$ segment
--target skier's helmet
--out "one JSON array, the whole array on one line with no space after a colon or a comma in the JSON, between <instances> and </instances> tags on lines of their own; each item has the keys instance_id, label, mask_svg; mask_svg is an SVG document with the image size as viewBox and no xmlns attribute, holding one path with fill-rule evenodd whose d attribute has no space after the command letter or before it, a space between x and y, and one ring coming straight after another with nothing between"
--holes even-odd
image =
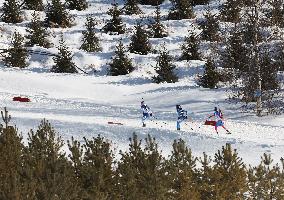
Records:
<instances>
[{"instance_id":1,"label":"skier's helmet","mask_svg":"<svg viewBox=\"0 0 284 200\"><path fill-rule=\"evenodd\" d=\"M176 105L176 109L178 110L181 109L181 105Z\"/></svg>"}]
</instances>

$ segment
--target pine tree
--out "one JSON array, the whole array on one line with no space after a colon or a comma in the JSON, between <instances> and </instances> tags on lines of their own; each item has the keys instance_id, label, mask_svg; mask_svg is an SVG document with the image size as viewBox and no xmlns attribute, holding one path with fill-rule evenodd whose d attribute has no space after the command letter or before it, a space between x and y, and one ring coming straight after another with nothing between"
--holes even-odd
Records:
<instances>
[{"instance_id":1,"label":"pine tree","mask_svg":"<svg viewBox=\"0 0 284 200\"><path fill-rule=\"evenodd\" d=\"M75 10L82 11L87 9L88 8L88 4L86 0L66 0L67 8L71 10Z\"/></svg>"},{"instance_id":2,"label":"pine tree","mask_svg":"<svg viewBox=\"0 0 284 200\"><path fill-rule=\"evenodd\" d=\"M168 161L166 163L167 169L167 173L170 178L171 189L171 193L172 199L185 199L198 200L200 199L200 195L198 191L197 182L195 171L196 163L196 158L193 157L190 148L189 150L184 141L180 139L179 141L174 140L173 146L173 150Z\"/></svg>"},{"instance_id":3,"label":"pine tree","mask_svg":"<svg viewBox=\"0 0 284 200\"><path fill-rule=\"evenodd\" d=\"M25 177L29 180L28 184L28 189L30 193L29 199L40 199L44 200L57 199L74 199L74 200L79 198L79 190L77 180L73 171L72 168L71 162L67 160L65 153L62 152L62 148L64 144L62 139L50 124L47 120L43 120L35 132L31 130L28 135L28 145L24 155L25 163L24 167L25 169Z\"/></svg>"},{"instance_id":4,"label":"pine tree","mask_svg":"<svg viewBox=\"0 0 284 200\"><path fill-rule=\"evenodd\" d=\"M128 15L137 14L141 14L142 12L138 5L138 4L137 0L125 0L125 4L123 8L124 13Z\"/></svg>"},{"instance_id":5,"label":"pine tree","mask_svg":"<svg viewBox=\"0 0 284 200\"><path fill-rule=\"evenodd\" d=\"M173 20L188 19L193 18L194 14L193 12L192 3L188 0L171 0L172 6L171 11L169 13L168 18Z\"/></svg>"},{"instance_id":6,"label":"pine tree","mask_svg":"<svg viewBox=\"0 0 284 200\"><path fill-rule=\"evenodd\" d=\"M60 46L58 47L59 55L53 58L55 63L56 64L52 67L51 72L60 73L75 73L79 72L77 71L75 63L72 62L72 58L71 53L65 45L65 43L62 36L61 37L60 42Z\"/></svg>"},{"instance_id":7,"label":"pine tree","mask_svg":"<svg viewBox=\"0 0 284 200\"><path fill-rule=\"evenodd\" d=\"M217 17L211 13L209 9L208 8L205 14L204 13L205 20L198 24L202 30L202 34L201 35L202 39L209 41L215 41L219 39L219 33L218 35L219 29L219 23Z\"/></svg>"},{"instance_id":8,"label":"pine tree","mask_svg":"<svg viewBox=\"0 0 284 200\"><path fill-rule=\"evenodd\" d=\"M121 11L118 9L118 5L118 4L116 3L112 4L113 8L112 8L106 13L112 17L103 28L104 32L106 32L112 34L123 34L125 31L125 27L120 16L121 15Z\"/></svg>"},{"instance_id":9,"label":"pine tree","mask_svg":"<svg viewBox=\"0 0 284 200\"><path fill-rule=\"evenodd\" d=\"M157 59L157 63L155 68L156 72L158 75L154 77L153 78L154 82L159 83L167 82L169 83L173 83L178 81L178 77L177 76L174 72L175 67L172 63L172 57L170 56L168 51L164 48L163 48L159 55Z\"/></svg>"},{"instance_id":10,"label":"pine tree","mask_svg":"<svg viewBox=\"0 0 284 200\"><path fill-rule=\"evenodd\" d=\"M15 32L13 36L12 42L12 46L7 51L8 56L5 56L4 61L5 65L9 67L16 67L23 68L27 67L26 58L27 60L27 51L25 47L24 46L23 41L24 39L19 33Z\"/></svg>"},{"instance_id":11,"label":"pine tree","mask_svg":"<svg viewBox=\"0 0 284 200\"><path fill-rule=\"evenodd\" d=\"M245 165L243 163L241 158L237 154L236 150L232 151L230 144L226 144L226 146L224 147L215 154L213 170L214 176L212 177L214 186L213 190L215 194L215 199L245 199L245 193L248 191L246 177L247 177Z\"/></svg>"},{"instance_id":12,"label":"pine tree","mask_svg":"<svg viewBox=\"0 0 284 200\"><path fill-rule=\"evenodd\" d=\"M156 6L161 4L165 1L163 0L139 0L139 3L143 5L149 5Z\"/></svg>"},{"instance_id":13,"label":"pine tree","mask_svg":"<svg viewBox=\"0 0 284 200\"><path fill-rule=\"evenodd\" d=\"M204 73L200 80L199 79L199 83L202 87L207 88L214 89L219 81L219 74L216 70L216 66L215 68L214 63L211 59L208 59L205 65Z\"/></svg>"},{"instance_id":14,"label":"pine tree","mask_svg":"<svg viewBox=\"0 0 284 200\"><path fill-rule=\"evenodd\" d=\"M25 148L23 144L22 139L16 128L9 126L7 128L3 128L0 132L0 178L1 176L0 185L0 199L15 200L20 200L24 196L29 194L25 189L25 182L23 179L23 170L24 172L23 163L23 152Z\"/></svg>"},{"instance_id":15,"label":"pine tree","mask_svg":"<svg viewBox=\"0 0 284 200\"><path fill-rule=\"evenodd\" d=\"M80 181L80 187L83 192L79 195L83 199L111 199L114 193L114 172L113 168L114 160L114 155L111 149L111 144L104 138L99 135L97 137L90 140L84 137L84 144L82 145L76 140L72 139L71 143L68 140L68 146L71 153L69 156L73 164L74 170L76 175Z\"/></svg>"},{"instance_id":16,"label":"pine tree","mask_svg":"<svg viewBox=\"0 0 284 200\"><path fill-rule=\"evenodd\" d=\"M86 30L82 32L83 36L82 41L83 43L80 48L88 52L96 52L101 51L101 48L99 43L99 39L96 35L95 31L95 27L96 23L95 24L95 19L91 17L87 17L87 22L85 23L86 29Z\"/></svg>"},{"instance_id":17,"label":"pine tree","mask_svg":"<svg viewBox=\"0 0 284 200\"><path fill-rule=\"evenodd\" d=\"M154 21L150 26L150 36L154 38L160 38L167 37L168 33L166 31L164 26L161 22L161 17L160 6L158 5L157 4L155 14Z\"/></svg>"},{"instance_id":18,"label":"pine tree","mask_svg":"<svg viewBox=\"0 0 284 200\"><path fill-rule=\"evenodd\" d=\"M24 0L24 7L29 10L41 11L45 10L44 9L43 1L41 0Z\"/></svg>"},{"instance_id":19,"label":"pine tree","mask_svg":"<svg viewBox=\"0 0 284 200\"><path fill-rule=\"evenodd\" d=\"M209 4L210 0L192 0L192 4L193 6L200 5L205 5Z\"/></svg>"},{"instance_id":20,"label":"pine tree","mask_svg":"<svg viewBox=\"0 0 284 200\"><path fill-rule=\"evenodd\" d=\"M41 46L47 48L49 48L51 44L50 43L46 38L48 34L47 35L47 31L43 26L43 22L40 21L39 16L39 15L34 12L33 15L32 13L33 18L31 22L28 27L27 32L29 33L26 37L28 41L26 42L27 46L31 46L36 45Z\"/></svg>"},{"instance_id":21,"label":"pine tree","mask_svg":"<svg viewBox=\"0 0 284 200\"><path fill-rule=\"evenodd\" d=\"M224 3L221 9L221 15L220 13L221 19L222 19L227 22L231 22L236 23L240 21L240 12L242 8L242 5L240 1L238 0L226 0L228 1Z\"/></svg>"},{"instance_id":22,"label":"pine tree","mask_svg":"<svg viewBox=\"0 0 284 200\"><path fill-rule=\"evenodd\" d=\"M127 57L126 52L126 51L123 45L122 40L120 40L118 46L116 46L115 56L113 57L112 61L113 62L109 64L110 68L110 75L115 76L128 74L134 70L134 68L132 65L131 60Z\"/></svg>"},{"instance_id":23,"label":"pine tree","mask_svg":"<svg viewBox=\"0 0 284 200\"><path fill-rule=\"evenodd\" d=\"M200 53L198 52L199 50L199 41L196 35L192 32L188 35L190 36L185 37L184 42L181 47L182 53L180 60L188 60L186 61L193 60L200 60Z\"/></svg>"},{"instance_id":24,"label":"pine tree","mask_svg":"<svg viewBox=\"0 0 284 200\"><path fill-rule=\"evenodd\" d=\"M61 0L52 0L51 4L48 4L46 14L46 19L45 19L47 26L52 27L63 27L61 28L71 27L71 18L65 9L64 5L59 1Z\"/></svg>"},{"instance_id":25,"label":"pine tree","mask_svg":"<svg viewBox=\"0 0 284 200\"><path fill-rule=\"evenodd\" d=\"M17 0L5 0L5 1L2 8L3 14L1 16L1 20L6 23L19 23L23 21L22 17L21 16L21 9L19 4Z\"/></svg>"},{"instance_id":26,"label":"pine tree","mask_svg":"<svg viewBox=\"0 0 284 200\"><path fill-rule=\"evenodd\" d=\"M284 26L284 1L282 0L269 0L268 3L269 3L271 7L271 11L267 13L267 16L270 21L272 26L277 26L283 28Z\"/></svg>"},{"instance_id":27,"label":"pine tree","mask_svg":"<svg viewBox=\"0 0 284 200\"><path fill-rule=\"evenodd\" d=\"M135 27L136 32L134 34L131 38L131 42L129 48L130 52L133 53L144 55L147 55L151 50L151 46L149 42L148 35L147 31L142 28L141 22L138 22Z\"/></svg>"}]
</instances>

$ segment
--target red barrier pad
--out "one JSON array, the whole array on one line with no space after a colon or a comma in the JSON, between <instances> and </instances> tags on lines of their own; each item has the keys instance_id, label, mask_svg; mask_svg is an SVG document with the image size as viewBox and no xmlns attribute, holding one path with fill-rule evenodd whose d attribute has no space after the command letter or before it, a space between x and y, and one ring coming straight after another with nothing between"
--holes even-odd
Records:
<instances>
[{"instance_id":1,"label":"red barrier pad","mask_svg":"<svg viewBox=\"0 0 284 200\"><path fill-rule=\"evenodd\" d=\"M26 102L30 102L30 99L26 97L21 97L17 96L19 97L13 97L13 101Z\"/></svg>"},{"instance_id":2,"label":"red barrier pad","mask_svg":"<svg viewBox=\"0 0 284 200\"><path fill-rule=\"evenodd\" d=\"M203 125L208 125L215 126L216 125L216 121L205 121L205 124Z\"/></svg>"}]
</instances>

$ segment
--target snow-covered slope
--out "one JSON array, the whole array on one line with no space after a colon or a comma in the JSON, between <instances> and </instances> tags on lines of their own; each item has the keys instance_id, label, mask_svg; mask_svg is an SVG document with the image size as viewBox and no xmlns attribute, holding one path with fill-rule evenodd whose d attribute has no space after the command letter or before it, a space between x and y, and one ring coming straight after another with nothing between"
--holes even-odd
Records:
<instances>
[{"instance_id":1,"label":"snow-covered slope","mask_svg":"<svg viewBox=\"0 0 284 200\"><path fill-rule=\"evenodd\" d=\"M270 116L258 118L252 113L243 113L240 109L240 105L231 104L227 99L226 89L211 90L198 87L195 82L196 75L202 72L203 61L176 62L180 82L173 84L153 84L150 79L153 75L156 55L152 54L145 56L130 54L136 69L129 75L117 77L106 76L107 72L107 64L112 55L118 40L122 37L125 44L128 44L136 21L140 16L122 16L128 30L125 35L111 36L104 33L99 34L103 50L99 53L87 53L79 50L86 15L93 14L99 22L98 30L104 25L104 21L108 18L106 12L110 6L110 0L91 0L88 10L79 12L71 11L76 17L76 25L67 29L52 29L51 41L56 45L50 49L33 48L56 54L60 32L63 33L66 43L74 54L74 60L77 65L88 71L90 75L80 74L57 74L49 73L49 69L53 64L52 58L47 56L32 55L29 60L29 67L22 70L5 68L1 63L0 74L0 107L6 106L12 116L12 123L16 124L26 138L28 130L37 126L42 118L46 118L52 123L66 141L73 136L77 139L82 139L83 136L90 137L100 134L112 141L115 148L124 150L128 148L128 139L135 131L142 139L148 134L155 136L165 156L171 151L171 145L174 139L183 138L190 147L195 155L200 155L205 151L211 156L226 143L232 144L248 164L258 164L262 153L270 153L277 162L284 153L284 116ZM191 25L196 23L195 20L202 17L204 6L196 6L196 19L163 22L168 27L169 37L162 39L150 39L154 48L159 49L159 45L165 43L171 54L175 56L180 54L179 46ZM225 125L233 134L227 135L223 129L217 136L213 127L203 125L205 119L212 113L215 106L220 106L225 113ZM3 35L0 39L0 43L3 48L8 47L12 33L15 29L25 35L25 26L31 18L31 11L25 11L26 21L16 25L0 24ZM175 131L176 121L175 104L182 104L184 109L189 110L192 120L182 125L182 131ZM146 128L141 128L141 121L140 102L142 97L152 109L156 118L148 122ZM32 101L28 103L13 102L12 98L19 95L30 97ZM144 17L153 15L155 8L151 6L143 6ZM167 0L162 6L162 14L166 15L171 5ZM121 125L109 125L108 121L124 123ZM217 7L217 3L213 1L212 8Z\"/></svg>"}]
</instances>

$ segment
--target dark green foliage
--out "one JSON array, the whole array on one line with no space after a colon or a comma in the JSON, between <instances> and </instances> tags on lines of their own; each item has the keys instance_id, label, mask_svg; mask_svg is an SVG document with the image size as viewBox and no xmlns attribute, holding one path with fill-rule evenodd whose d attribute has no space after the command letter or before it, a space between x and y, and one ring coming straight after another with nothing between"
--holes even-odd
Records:
<instances>
[{"instance_id":1,"label":"dark green foliage","mask_svg":"<svg viewBox=\"0 0 284 200\"><path fill-rule=\"evenodd\" d=\"M196 200L200 199L200 194L198 190L197 183L197 178L195 170L196 164L197 159L193 157L190 149L186 145L184 141L180 139L180 140L176 141L176 139L173 144L173 150L171 154L169 159L166 163L168 171L168 176L170 180L174 180L171 183L171 195L172 199L187 199Z\"/></svg>"},{"instance_id":2,"label":"dark green foliage","mask_svg":"<svg viewBox=\"0 0 284 200\"><path fill-rule=\"evenodd\" d=\"M173 20L188 19L193 18L194 15L192 5L190 1L188 0L171 0L172 6L172 7L169 13L168 18Z\"/></svg>"},{"instance_id":3,"label":"dark green foliage","mask_svg":"<svg viewBox=\"0 0 284 200\"><path fill-rule=\"evenodd\" d=\"M213 181L213 187L214 195L216 199L244 199L244 196L247 191L246 178L246 169L240 157L238 157L236 150L232 151L231 146L227 143L225 147L224 147L215 154L214 162L213 171L214 176L211 177ZM223 184L217 184L221 182Z\"/></svg>"},{"instance_id":4,"label":"dark green foliage","mask_svg":"<svg viewBox=\"0 0 284 200\"><path fill-rule=\"evenodd\" d=\"M41 46L46 48L50 47L51 44L50 43L46 38L48 34L47 35L47 31L44 27L43 24L44 23L40 21L38 14L37 15L34 11L33 16L33 18L31 22L28 27L27 32L29 33L26 37L28 41L26 42L27 46L32 46L36 45Z\"/></svg>"},{"instance_id":5,"label":"dark green foliage","mask_svg":"<svg viewBox=\"0 0 284 200\"><path fill-rule=\"evenodd\" d=\"M281 167L278 164L274 166L272 166L272 164L273 160L272 160L270 155L264 154L261 163L256 167L251 167L248 171L248 179L249 195L250 195L256 199L283 199L284 197L284 182L283 177L284 179L283 169L283 167L281 171ZM283 158L281 161L282 163L282 168L283 166Z\"/></svg>"},{"instance_id":6,"label":"dark green foliage","mask_svg":"<svg viewBox=\"0 0 284 200\"><path fill-rule=\"evenodd\" d=\"M125 31L125 25L124 25L120 16L121 15L121 11L118 9L118 5L119 4L115 3L111 5L114 6L107 12L109 16L110 15L112 17L103 28L104 32L112 34L123 34Z\"/></svg>"},{"instance_id":7,"label":"dark green foliage","mask_svg":"<svg viewBox=\"0 0 284 200\"><path fill-rule=\"evenodd\" d=\"M30 195L29 199L37 199L46 200L55 199L70 200L76 199L79 197L79 193L77 181L75 175L72 170L71 164L70 162L62 151L63 143L62 139L57 134L53 127L45 120L43 120L35 132L31 130L28 136L28 145L26 150L24 154L25 159L25 163L24 167L25 171L25 175L28 181L27 190L29 191Z\"/></svg>"},{"instance_id":8,"label":"dark green foliage","mask_svg":"<svg viewBox=\"0 0 284 200\"><path fill-rule=\"evenodd\" d=\"M123 45L122 40L121 39L119 43L116 47L115 55L112 60L112 63L109 64L110 68L110 75L115 76L128 74L134 70L134 68L132 65L131 60L127 57L126 52L126 51Z\"/></svg>"},{"instance_id":9,"label":"dark green foliage","mask_svg":"<svg viewBox=\"0 0 284 200\"><path fill-rule=\"evenodd\" d=\"M18 1L16 0L5 0L5 1L3 5L2 10L3 14L1 16L1 20L6 23L19 23L23 21L23 20L21 16L21 9Z\"/></svg>"},{"instance_id":10,"label":"dark green foliage","mask_svg":"<svg viewBox=\"0 0 284 200\"><path fill-rule=\"evenodd\" d=\"M134 34L131 38L131 42L129 48L130 52L133 53L144 55L147 55L151 50L151 46L149 42L148 35L147 31L142 28L141 22L138 22L135 27L136 32Z\"/></svg>"},{"instance_id":11,"label":"dark green foliage","mask_svg":"<svg viewBox=\"0 0 284 200\"><path fill-rule=\"evenodd\" d=\"M204 72L203 76L200 78L199 83L202 87L206 88L215 89L219 81L219 73L218 73L214 63L211 59L208 59L205 65Z\"/></svg>"},{"instance_id":12,"label":"dark green foliage","mask_svg":"<svg viewBox=\"0 0 284 200\"><path fill-rule=\"evenodd\" d=\"M71 53L65 45L63 38L62 36L60 40L60 45L58 48L59 54L53 58L55 65L52 67L51 72L60 73L76 73L78 72L76 68L76 66L74 62L72 62L72 58Z\"/></svg>"},{"instance_id":13,"label":"dark green foliage","mask_svg":"<svg viewBox=\"0 0 284 200\"><path fill-rule=\"evenodd\" d=\"M43 1L41 0L24 0L24 7L29 10L41 11L45 10L44 9Z\"/></svg>"},{"instance_id":14,"label":"dark green foliage","mask_svg":"<svg viewBox=\"0 0 284 200\"><path fill-rule=\"evenodd\" d=\"M227 22L232 22L236 23L240 21L240 12L242 8L242 2L239 1L241 0L226 0L228 1L224 3L221 9L221 13L220 15L221 19Z\"/></svg>"},{"instance_id":15,"label":"dark green foliage","mask_svg":"<svg viewBox=\"0 0 284 200\"><path fill-rule=\"evenodd\" d=\"M47 26L52 27L59 27L63 28L70 27L72 26L71 22L71 18L65 9L64 5L62 4L60 0L52 0L51 4L48 4L46 14L46 19L45 19Z\"/></svg>"},{"instance_id":16,"label":"dark green foliage","mask_svg":"<svg viewBox=\"0 0 284 200\"><path fill-rule=\"evenodd\" d=\"M84 199L111 199L114 194L113 187L114 189L114 172L112 168L114 163L114 155L111 149L111 144L104 138L99 135L99 136L90 140L84 138L84 144L82 145L77 141L72 138L71 142L68 141L68 144L71 155L69 156L73 164L74 171L80 182L81 191L84 191L79 195Z\"/></svg>"},{"instance_id":17,"label":"dark green foliage","mask_svg":"<svg viewBox=\"0 0 284 200\"><path fill-rule=\"evenodd\" d=\"M137 14L141 14L142 12L138 5L138 4L137 0L125 0L125 4L123 8L124 13L128 15Z\"/></svg>"},{"instance_id":18,"label":"dark green foliage","mask_svg":"<svg viewBox=\"0 0 284 200\"><path fill-rule=\"evenodd\" d=\"M166 178L165 171L163 165L164 160L159 151L156 143L154 138L148 135L144 149L142 149L141 144L141 140L139 141L137 136L138 135L134 134L132 139L130 138L129 152L120 152L121 158L118 164L117 173L118 183L118 190L122 199L139 199L143 200L152 199L165 199L166 194L168 189L166 186Z\"/></svg>"},{"instance_id":19,"label":"dark green foliage","mask_svg":"<svg viewBox=\"0 0 284 200\"><path fill-rule=\"evenodd\" d=\"M25 68L27 65L26 61L27 57L27 51L24 47L23 41L24 39L19 33L15 32L13 36L11 49L10 47L7 51L8 56L7 54L4 59L4 62L7 67L12 67Z\"/></svg>"},{"instance_id":20,"label":"dark green foliage","mask_svg":"<svg viewBox=\"0 0 284 200\"><path fill-rule=\"evenodd\" d=\"M87 22L85 23L86 29L83 33L82 32L83 36L82 40L83 44L81 45L80 49L82 49L88 52L96 52L101 51L101 48L99 43L99 39L96 35L95 31L95 27L96 23L95 24L95 19L91 17L87 17Z\"/></svg>"},{"instance_id":21,"label":"dark green foliage","mask_svg":"<svg viewBox=\"0 0 284 200\"><path fill-rule=\"evenodd\" d=\"M161 4L165 1L163 0L139 0L139 3L143 5L149 5L156 6Z\"/></svg>"},{"instance_id":22,"label":"dark green foliage","mask_svg":"<svg viewBox=\"0 0 284 200\"><path fill-rule=\"evenodd\" d=\"M205 14L204 13L205 20L199 23L199 25L202 30L201 36L203 40L211 41L215 41L219 40L219 22L217 18L217 16L212 14L208 8Z\"/></svg>"},{"instance_id":23,"label":"dark green foliage","mask_svg":"<svg viewBox=\"0 0 284 200\"><path fill-rule=\"evenodd\" d=\"M164 26L161 22L161 17L160 6L158 6L160 5L156 6L155 17L154 16L154 21L150 26L150 37L156 38L160 38L167 37L168 34L167 33Z\"/></svg>"},{"instance_id":24,"label":"dark green foliage","mask_svg":"<svg viewBox=\"0 0 284 200\"><path fill-rule=\"evenodd\" d=\"M200 60L200 53L198 52L199 50L199 41L196 35L192 32L188 35L190 36L185 37L184 42L181 47L182 53L180 60L188 60L186 61L193 60Z\"/></svg>"},{"instance_id":25,"label":"dark green foliage","mask_svg":"<svg viewBox=\"0 0 284 200\"><path fill-rule=\"evenodd\" d=\"M269 0L268 2L272 8L270 9L272 10L267 13L267 16L270 20L272 26L277 26L283 28L284 26L284 1L282 0Z\"/></svg>"},{"instance_id":26,"label":"dark green foliage","mask_svg":"<svg viewBox=\"0 0 284 200\"><path fill-rule=\"evenodd\" d=\"M81 11L86 10L88 8L88 4L86 0L66 0L66 4L68 9L72 10L76 10Z\"/></svg>"},{"instance_id":27,"label":"dark green foliage","mask_svg":"<svg viewBox=\"0 0 284 200\"><path fill-rule=\"evenodd\" d=\"M0 135L0 178L1 176L0 185L0 199L11 200L21 200L22 196L26 195L24 180L22 179L23 169L22 164L23 166L23 158L22 153L25 147L24 147L21 136L18 133L16 128L10 126L6 128L1 128Z\"/></svg>"},{"instance_id":28,"label":"dark green foliage","mask_svg":"<svg viewBox=\"0 0 284 200\"><path fill-rule=\"evenodd\" d=\"M192 4L193 6L200 5L205 5L209 4L210 0L192 0Z\"/></svg>"},{"instance_id":29,"label":"dark green foliage","mask_svg":"<svg viewBox=\"0 0 284 200\"><path fill-rule=\"evenodd\" d=\"M166 82L170 83L174 83L178 81L178 78L174 71L175 67L172 63L172 57L170 56L168 51L164 48L163 48L159 55L157 59L157 63L155 68L156 72L158 75L154 77L153 78L154 82L158 83L162 83Z\"/></svg>"}]
</instances>

